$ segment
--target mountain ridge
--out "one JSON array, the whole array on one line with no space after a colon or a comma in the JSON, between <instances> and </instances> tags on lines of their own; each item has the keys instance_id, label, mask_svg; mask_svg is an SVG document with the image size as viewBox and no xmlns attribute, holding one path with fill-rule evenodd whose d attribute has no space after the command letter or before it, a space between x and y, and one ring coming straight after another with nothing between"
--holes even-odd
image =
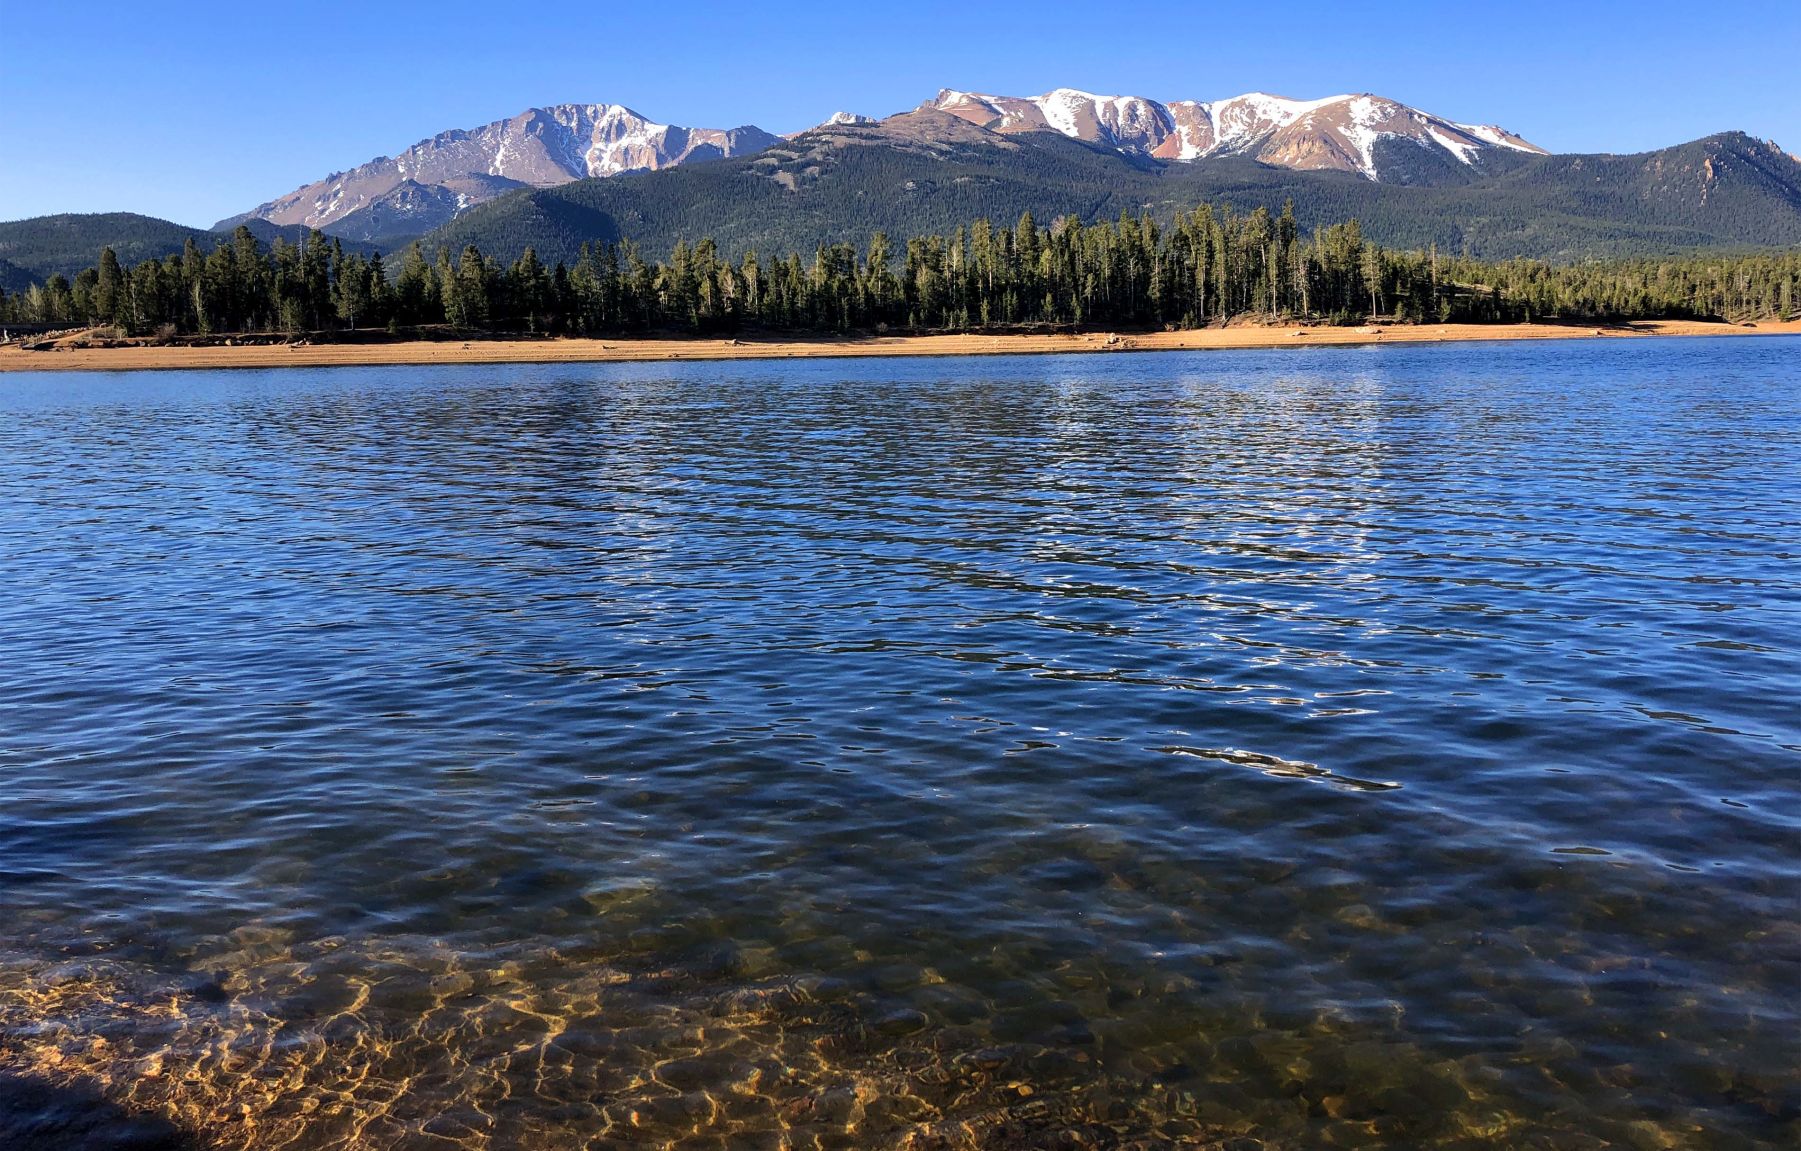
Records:
<instances>
[{"instance_id":1,"label":"mountain ridge","mask_svg":"<svg viewBox=\"0 0 1801 1151\"><path fill-rule=\"evenodd\" d=\"M230 238L230 230L196 228L137 213L113 212L109 213L63 213L0 223L0 289L15 292L59 274L71 280L78 272L97 263L101 248L112 247L123 266L180 253L191 239L203 254ZM260 242L269 246L278 236L290 243L299 243L309 229L252 220L244 224ZM349 251L370 254L372 246L332 236Z\"/></svg>"},{"instance_id":2,"label":"mountain ridge","mask_svg":"<svg viewBox=\"0 0 1801 1151\"><path fill-rule=\"evenodd\" d=\"M527 187L539 188L751 154L784 139L751 124L732 129L689 128L656 122L622 104L558 104L535 108L479 127L441 132L400 152L334 173L214 225L224 229L250 218L325 229L348 238L373 241L421 233L443 225L478 204ZM1280 168L1352 171L1369 179L1408 182L1444 166L1379 162L1373 146L1380 139L1405 139L1469 167L1483 167L1480 158L1497 149L1540 154L1543 150L1496 126L1460 124L1369 93L1302 102L1256 92L1222 101L1165 103L1138 96L1103 96L1061 87L1037 97L1007 97L945 89L913 111L936 108L1002 135L1043 130L1160 161L1183 162L1227 154L1248 154ZM841 111L809 131L882 122Z\"/></svg>"},{"instance_id":3,"label":"mountain ridge","mask_svg":"<svg viewBox=\"0 0 1801 1151\"><path fill-rule=\"evenodd\" d=\"M1546 151L1497 125L1457 123L1370 93L1349 94L1304 101L1257 92L1211 102L1186 100L1164 103L1136 96L1099 95L1072 88L1060 88L1036 97L1007 97L945 89L920 108L936 108L1002 133L1047 130L1168 161L1189 161L1227 154L1247 155L1281 168L1353 171L1371 180L1383 180L1383 171L1375 162L1373 144L1381 138L1407 139L1422 147L1439 149L1466 166L1479 167L1482 154L1494 148L1541 155Z\"/></svg>"},{"instance_id":4,"label":"mountain ridge","mask_svg":"<svg viewBox=\"0 0 1801 1151\"><path fill-rule=\"evenodd\" d=\"M1164 219L1205 202L1278 212L1291 199L1303 229L1356 218L1371 238L1388 246L1463 252L1492 260L1520 256L1563 262L1597 256L1657 254L1708 248L1801 245L1801 162L1742 133L1725 133L1635 156L1514 154L1487 174L1448 170L1444 180L1381 184L1341 170L1284 170L1236 153L1176 164L1118 152L1050 131L999 134L944 111L923 109L870 124L813 129L748 157L517 193L476 207L427 237L427 247L474 247L507 261L531 245L543 261L572 260L583 243L632 239L652 258L667 252L677 240L713 239L725 253L809 251L818 243L865 242L874 230L896 237L946 233L981 216L1008 225L1026 210L1042 222L1070 214L1092 223L1143 211ZM1388 141L1376 145L1404 157L1424 153L1410 142Z\"/></svg>"},{"instance_id":5,"label":"mountain ridge","mask_svg":"<svg viewBox=\"0 0 1801 1151\"><path fill-rule=\"evenodd\" d=\"M561 104L535 108L473 129L452 129L420 141L393 157L381 156L349 170L337 172L216 224L215 231L252 219L331 230L336 235L369 241L385 234L426 232L474 205L510 191L636 171L652 171L700 159L723 158L759 149L779 138L749 124L732 129L692 128L654 121L621 104Z\"/></svg>"}]
</instances>

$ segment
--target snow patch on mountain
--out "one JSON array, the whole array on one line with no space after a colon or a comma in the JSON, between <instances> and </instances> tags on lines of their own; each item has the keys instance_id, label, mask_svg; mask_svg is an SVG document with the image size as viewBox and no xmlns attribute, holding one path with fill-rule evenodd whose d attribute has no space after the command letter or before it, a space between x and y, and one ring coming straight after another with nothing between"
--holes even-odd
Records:
<instances>
[{"instance_id":1,"label":"snow patch on mountain","mask_svg":"<svg viewBox=\"0 0 1801 1151\"><path fill-rule=\"evenodd\" d=\"M1357 169L1368 178L1377 179L1373 150L1375 142L1384 136L1393 136L1397 133L1383 131L1382 126L1386 124L1394 110L1394 106L1382 106L1368 96L1357 96L1345 104L1350 122L1344 133L1357 151Z\"/></svg>"},{"instance_id":2,"label":"snow patch on mountain","mask_svg":"<svg viewBox=\"0 0 1801 1151\"><path fill-rule=\"evenodd\" d=\"M1495 125L1456 124L1454 126L1488 144L1534 154L1549 154L1544 150Z\"/></svg>"},{"instance_id":3,"label":"snow patch on mountain","mask_svg":"<svg viewBox=\"0 0 1801 1151\"><path fill-rule=\"evenodd\" d=\"M1079 109L1088 109L1104 101L1112 101L1114 97L1101 97L1071 89L1063 88L1039 97L1032 98L1030 102L1039 107L1046 120L1052 127L1066 135L1074 137L1081 135L1076 116Z\"/></svg>"},{"instance_id":4,"label":"snow patch on mountain","mask_svg":"<svg viewBox=\"0 0 1801 1151\"><path fill-rule=\"evenodd\" d=\"M1434 126L1427 129L1429 137L1440 146L1456 155L1459 160L1467 165L1474 165L1475 155L1479 150L1478 146L1465 140L1458 140L1444 133Z\"/></svg>"}]
</instances>

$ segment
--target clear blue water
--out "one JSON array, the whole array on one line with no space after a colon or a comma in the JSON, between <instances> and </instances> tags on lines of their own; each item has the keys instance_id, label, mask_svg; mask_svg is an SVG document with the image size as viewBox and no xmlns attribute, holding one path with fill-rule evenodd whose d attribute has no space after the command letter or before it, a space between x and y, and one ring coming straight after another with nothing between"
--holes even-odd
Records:
<instances>
[{"instance_id":1,"label":"clear blue water","mask_svg":"<svg viewBox=\"0 0 1801 1151\"><path fill-rule=\"evenodd\" d=\"M1801 342L1735 339L1079 357L0 376L0 924L0 1131L74 1147L133 1137L236 1148L975 1147L1783 1147L1801 1136L1801 858Z\"/></svg>"}]
</instances>

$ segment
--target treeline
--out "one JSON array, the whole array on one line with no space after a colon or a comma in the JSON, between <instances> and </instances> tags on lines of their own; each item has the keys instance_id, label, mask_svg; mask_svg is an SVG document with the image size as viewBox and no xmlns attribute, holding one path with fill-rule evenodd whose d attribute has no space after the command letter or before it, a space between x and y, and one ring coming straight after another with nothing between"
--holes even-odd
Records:
<instances>
[{"instance_id":1,"label":"treeline","mask_svg":"<svg viewBox=\"0 0 1801 1151\"><path fill-rule=\"evenodd\" d=\"M411 246L394 262L353 252L317 232L296 245L279 239L267 249L245 228L205 255L190 239L183 253L125 268L108 248L94 267L0 299L0 322L112 325L129 334L306 333L446 324L468 330L577 334L669 331L725 333L748 327L810 332L961 330L1042 325L1134 328L1197 327L1243 317L1316 318L1351 324L1381 316L1407 322L1492 322L1682 318L1756 319L1793 317L1801 291L1801 251L1598 262L1560 266L1522 259L1497 264L1382 248L1365 240L1356 220L1301 234L1292 215L1202 206L1162 228L1149 215L1089 226L1068 216L1043 229L1027 213L1010 229L985 222L896 244L879 232L862 249L843 243L766 260L753 251L734 263L710 241L677 244L667 260L648 263L632 244L587 246L573 265L544 266L531 250L506 267L468 246L458 255Z\"/></svg>"}]
</instances>

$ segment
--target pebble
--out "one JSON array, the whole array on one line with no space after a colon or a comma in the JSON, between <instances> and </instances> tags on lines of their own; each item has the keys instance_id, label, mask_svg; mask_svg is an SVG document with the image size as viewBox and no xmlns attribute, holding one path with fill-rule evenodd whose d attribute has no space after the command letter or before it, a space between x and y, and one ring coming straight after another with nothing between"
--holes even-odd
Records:
<instances>
[{"instance_id":1,"label":"pebble","mask_svg":"<svg viewBox=\"0 0 1801 1151\"><path fill-rule=\"evenodd\" d=\"M919 1011L909 1008L902 1008L888 1012L877 1019L874 1023L874 1028L878 1033L888 1036L899 1036L912 1034L924 1029L928 1024L927 1017Z\"/></svg>"}]
</instances>

